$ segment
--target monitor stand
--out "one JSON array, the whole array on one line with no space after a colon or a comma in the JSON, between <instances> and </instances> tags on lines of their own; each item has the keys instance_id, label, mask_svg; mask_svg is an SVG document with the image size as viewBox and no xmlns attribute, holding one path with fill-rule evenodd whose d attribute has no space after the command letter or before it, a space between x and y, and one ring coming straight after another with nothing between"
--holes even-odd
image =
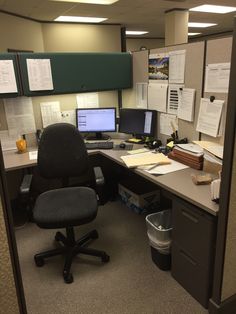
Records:
<instances>
[{"instance_id":1,"label":"monitor stand","mask_svg":"<svg viewBox=\"0 0 236 314\"><path fill-rule=\"evenodd\" d=\"M108 135L104 135L100 132L96 132L95 135L94 137L94 135L90 135L86 137L86 140L96 140L94 141L99 140L108 140L110 137Z\"/></svg>"}]
</instances>

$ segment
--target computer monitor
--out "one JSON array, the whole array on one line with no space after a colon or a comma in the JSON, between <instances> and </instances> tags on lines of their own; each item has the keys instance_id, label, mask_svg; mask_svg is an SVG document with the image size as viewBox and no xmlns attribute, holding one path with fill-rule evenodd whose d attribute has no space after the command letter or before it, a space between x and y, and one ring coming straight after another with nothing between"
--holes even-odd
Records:
<instances>
[{"instance_id":1,"label":"computer monitor","mask_svg":"<svg viewBox=\"0 0 236 314\"><path fill-rule=\"evenodd\" d=\"M119 132L124 133L133 134L133 136L137 138L148 137L154 137L156 128L157 112L154 110L143 109L139 109L123 108L125 109L120 109L119 130Z\"/></svg>"},{"instance_id":2,"label":"computer monitor","mask_svg":"<svg viewBox=\"0 0 236 314\"><path fill-rule=\"evenodd\" d=\"M89 109L83 108L79 108L81 109L76 109L76 121L77 127L81 133L88 133L92 132L95 133L95 136L87 136L86 139L91 140L106 140L110 137L102 134L102 132L116 132L116 108L87 108Z\"/></svg>"}]
</instances>

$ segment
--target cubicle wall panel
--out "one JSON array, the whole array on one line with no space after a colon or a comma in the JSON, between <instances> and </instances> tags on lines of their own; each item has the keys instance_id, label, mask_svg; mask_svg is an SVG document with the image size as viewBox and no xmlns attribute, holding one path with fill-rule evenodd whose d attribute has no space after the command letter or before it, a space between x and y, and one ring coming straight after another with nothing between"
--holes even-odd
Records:
<instances>
[{"instance_id":1,"label":"cubicle wall panel","mask_svg":"<svg viewBox=\"0 0 236 314\"><path fill-rule=\"evenodd\" d=\"M223 38L208 40L206 44L206 65L211 64L223 63L227 63L230 62L231 58L232 44L232 37L225 37L227 38ZM222 135L216 138L207 135L202 133L201 136L201 140L213 141L214 142L222 144L224 143L225 124L227 109L227 105L228 93L220 93L216 92L214 93L204 92L204 97L206 98L210 98L208 97L213 96L218 100L224 100L225 102L223 109L222 118Z\"/></svg>"},{"instance_id":2,"label":"cubicle wall panel","mask_svg":"<svg viewBox=\"0 0 236 314\"><path fill-rule=\"evenodd\" d=\"M110 90L128 88L132 87L132 56L128 53L39 53L35 54L25 53L23 54L19 54L20 65L22 76L24 95L29 96L61 94L95 91ZM37 91L30 91L29 86L26 59L49 59L51 64L52 77L53 81L53 90Z\"/></svg>"},{"instance_id":3,"label":"cubicle wall panel","mask_svg":"<svg viewBox=\"0 0 236 314\"><path fill-rule=\"evenodd\" d=\"M18 69L17 56L16 54L12 53L0 53L0 60L11 60L13 61L13 65L15 74L17 88L17 92L11 93L0 93L0 98L16 97L22 94L20 81L20 77Z\"/></svg>"},{"instance_id":4,"label":"cubicle wall panel","mask_svg":"<svg viewBox=\"0 0 236 314\"><path fill-rule=\"evenodd\" d=\"M191 88L196 89L195 107L194 114L194 121L192 122L185 121L181 119L178 120L179 130L179 137L181 138L186 137L190 140L199 140L199 132L196 131L197 119L199 110L200 102L202 92L202 88L204 65L204 60L205 42L198 42L196 43L184 44L175 46L171 46L163 48L155 49L150 50L150 54L169 53L167 52L182 50L186 50L185 71L185 81L184 86L187 88ZM160 128L158 127L158 138L160 139L165 143L168 136L160 134ZM159 114L158 121L158 125L160 121L160 112Z\"/></svg>"}]
</instances>

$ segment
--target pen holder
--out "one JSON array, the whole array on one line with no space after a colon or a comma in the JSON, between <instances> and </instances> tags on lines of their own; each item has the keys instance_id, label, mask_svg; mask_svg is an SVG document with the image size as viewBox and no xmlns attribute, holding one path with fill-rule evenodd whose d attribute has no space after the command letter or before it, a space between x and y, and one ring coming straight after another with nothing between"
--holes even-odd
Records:
<instances>
[{"instance_id":1,"label":"pen holder","mask_svg":"<svg viewBox=\"0 0 236 314\"><path fill-rule=\"evenodd\" d=\"M16 146L19 154L20 153L25 153L27 150L26 140L22 139L20 139L16 141Z\"/></svg>"}]
</instances>

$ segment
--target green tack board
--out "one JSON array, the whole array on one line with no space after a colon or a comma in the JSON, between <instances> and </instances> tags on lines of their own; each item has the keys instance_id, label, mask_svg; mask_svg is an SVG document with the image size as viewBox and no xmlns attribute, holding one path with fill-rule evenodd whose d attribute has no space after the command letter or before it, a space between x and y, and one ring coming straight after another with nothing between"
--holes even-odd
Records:
<instances>
[{"instance_id":1,"label":"green tack board","mask_svg":"<svg viewBox=\"0 0 236 314\"><path fill-rule=\"evenodd\" d=\"M18 53L21 72L24 95L29 96L47 95L73 93L112 90L118 90L132 87L132 56L128 53ZM29 86L27 70L26 59L50 59L53 82L54 89L50 91L30 91Z\"/></svg>"},{"instance_id":2,"label":"green tack board","mask_svg":"<svg viewBox=\"0 0 236 314\"><path fill-rule=\"evenodd\" d=\"M17 59L17 55L14 53L0 53L0 60L12 60L13 62L14 69L16 80L17 88L18 92L14 93L0 93L0 98L16 97L20 95L22 95L22 91L20 82L19 75Z\"/></svg>"}]
</instances>

